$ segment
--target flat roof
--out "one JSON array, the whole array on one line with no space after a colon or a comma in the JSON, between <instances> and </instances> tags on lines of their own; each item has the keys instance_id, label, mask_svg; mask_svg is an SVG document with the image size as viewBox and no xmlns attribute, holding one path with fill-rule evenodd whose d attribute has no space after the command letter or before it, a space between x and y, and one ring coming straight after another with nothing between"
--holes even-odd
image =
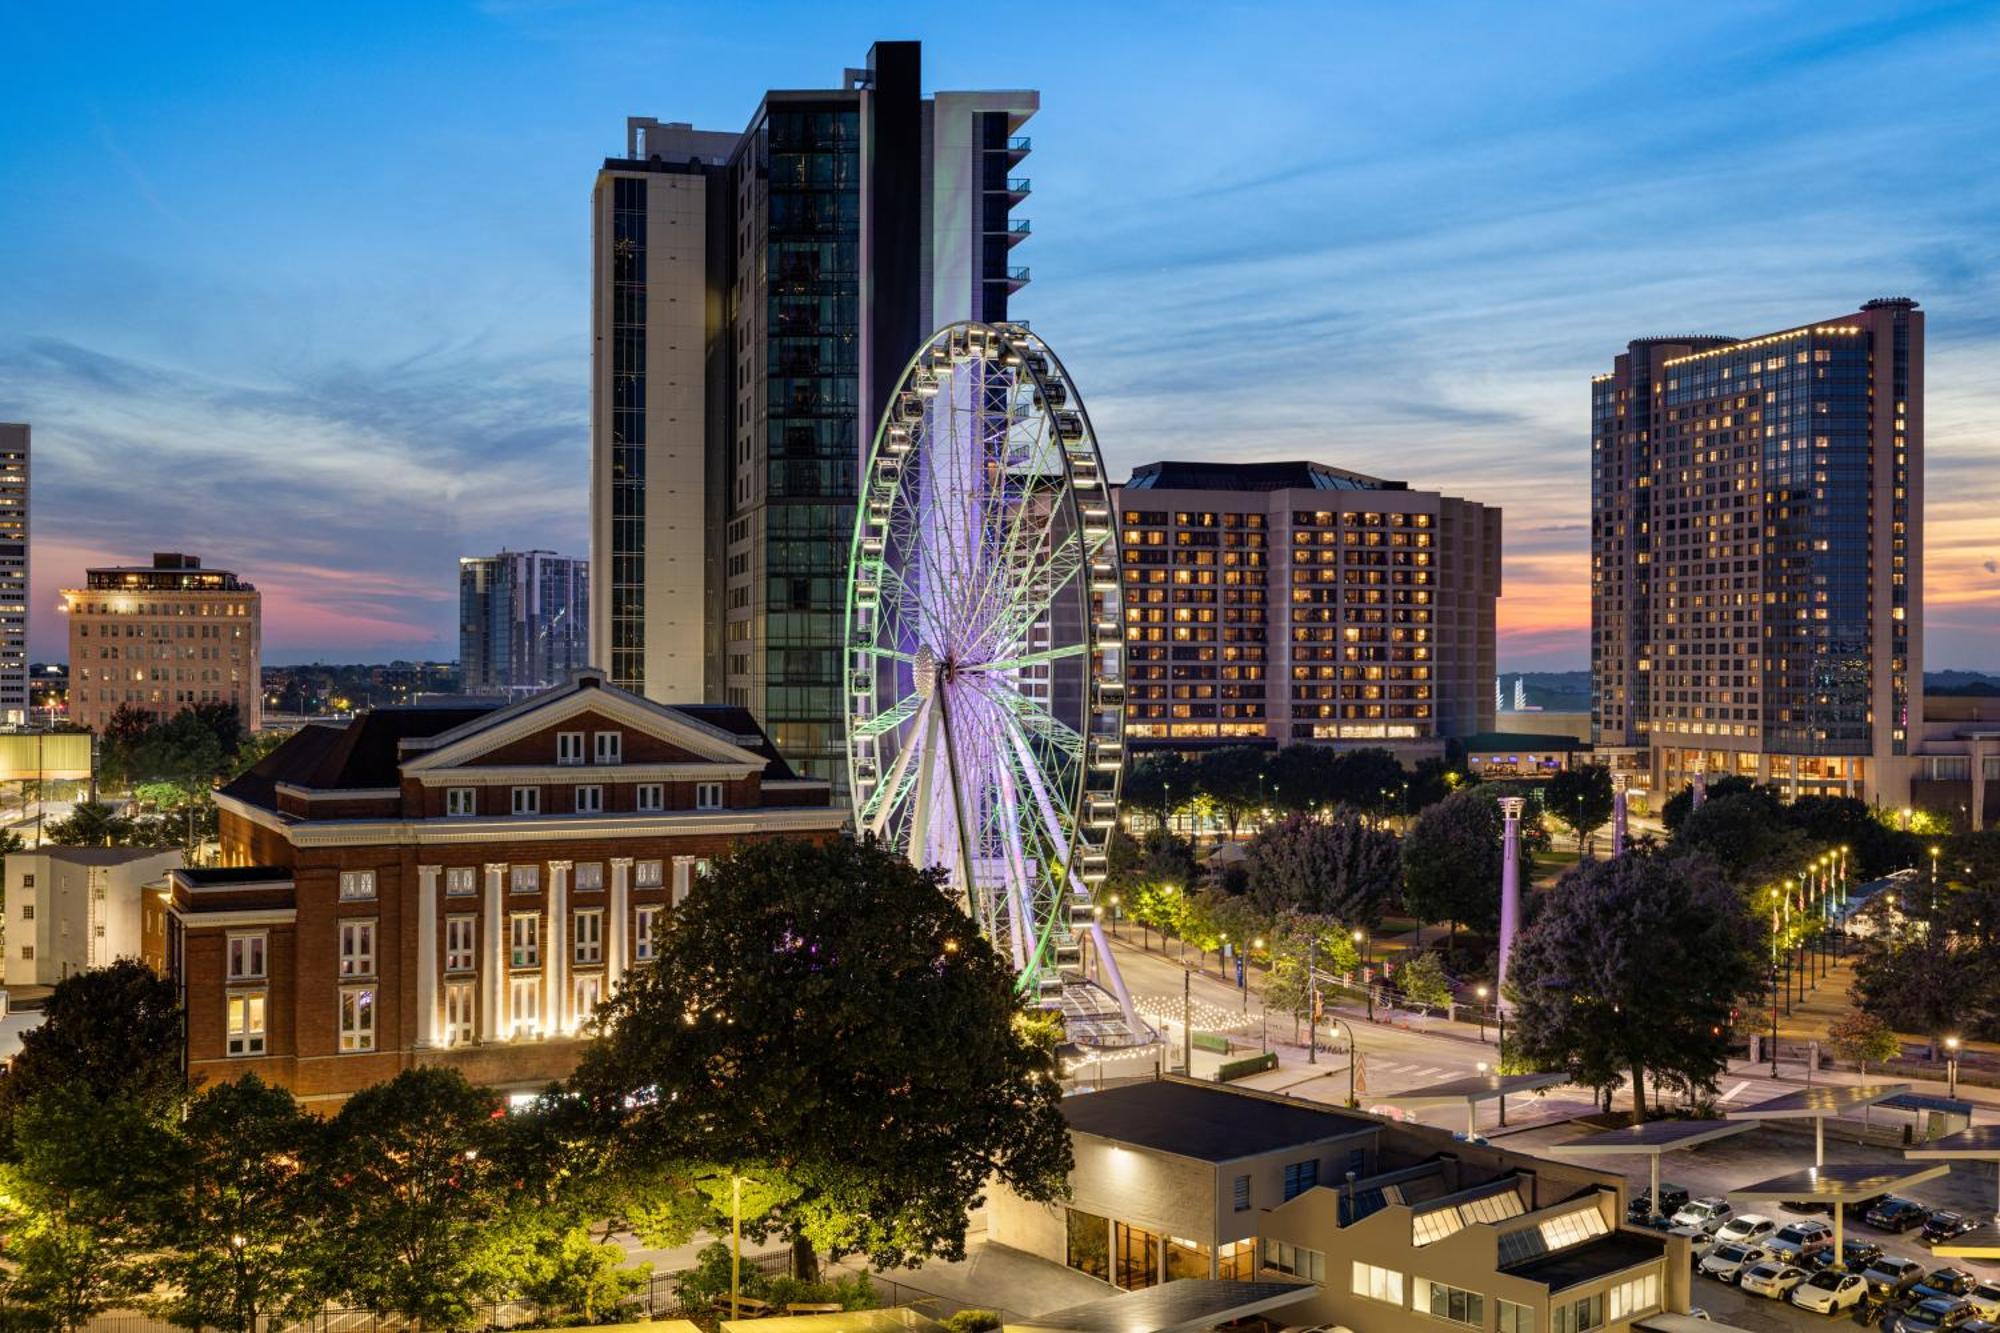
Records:
<instances>
[{"instance_id":1,"label":"flat roof","mask_svg":"<svg viewBox=\"0 0 2000 1333\"><path fill-rule=\"evenodd\" d=\"M1796 1090L1748 1107L1729 1112L1727 1118L1731 1120L1838 1117L1849 1111L1858 1110L1910 1092L1911 1086L1907 1083L1847 1086L1824 1084Z\"/></svg>"},{"instance_id":2,"label":"flat roof","mask_svg":"<svg viewBox=\"0 0 2000 1333\"><path fill-rule=\"evenodd\" d=\"M1620 1231L1552 1252L1504 1269L1508 1275L1543 1284L1555 1292L1620 1272L1662 1256L1666 1250L1665 1237Z\"/></svg>"},{"instance_id":3,"label":"flat roof","mask_svg":"<svg viewBox=\"0 0 2000 1333\"><path fill-rule=\"evenodd\" d=\"M1970 1118L1974 1109L1972 1102L1949 1097L1911 1092L1886 1099L1878 1104L1888 1109L1914 1112L1929 1111L1960 1115Z\"/></svg>"},{"instance_id":4,"label":"flat roof","mask_svg":"<svg viewBox=\"0 0 2000 1333\"><path fill-rule=\"evenodd\" d=\"M1937 1241L1931 1248L1934 1254L1940 1257L1961 1258L1980 1260L2000 1260L2000 1227L1986 1225L1946 1240Z\"/></svg>"},{"instance_id":5,"label":"flat roof","mask_svg":"<svg viewBox=\"0 0 2000 1333\"><path fill-rule=\"evenodd\" d=\"M1319 1290L1314 1283L1180 1278L1136 1292L1113 1295L1005 1325L1010 1329L1049 1329L1079 1333L1191 1333L1303 1300ZM756 1328L761 1333L770 1321L759 1320Z\"/></svg>"},{"instance_id":6,"label":"flat roof","mask_svg":"<svg viewBox=\"0 0 2000 1333\"><path fill-rule=\"evenodd\" d=\"M1745 1132L1755 1128L1751 1122L1723 1120L1656 1120L1601 1133L1557 1145L1545 1145L1542 1151L1569 1155L1631 1153L1657 1155Z\"/></svg>"},{"instance_id":7,"label":"flat roof","mask_svg":"<svg viewBox=\"0 0 2000 1333\"><path fill-rule=\"evenodd\" d=\"M1281 1101L1207 1085L1171 1080L1154 1080L1101 1091L1073 1093L1062 1100L1062 1111L1072 1131L1199 1160L1219 1163L1379 1129L1379 1121L1311 1103Z\"/></svg>"},{"instance_id":8,"label":"flat roof","mask_svg":"<svg viewBox=\"0 0 2000 1333\"><path fill-rule=\"evenodd\" d=\"M2000 1160L2000 1124L1974 1125L1951 1135L1905 1150L1905 1157L1915 1160Z\"/></svg>"},{"instance_id":9,"label":"flat roof","mask_svg":"<svg viewBox=\"0 0 2000 1333\"><path fill-rule=\"evenodd\" d=\"M1655 1333L1744 1333L1740 1326L1717 1322L1705 1317L1699 1318L1692 1315L1663 1311L1640 1318L1633 1327Z\"/></svg>"},{"instance_id":10,"label":"flat roof","mask_svg":"<svg viewBox=\"0 0 2000 1333\"><path fill-rule=\"evenodd\" d=\"M772 1316L719 1321L719 1328L727 1333L928 1333L941 1327L939 1323L907 1307L886 1308L811 1315ZM658 1326L644 1323L632 1327L650 1330Z\"/></svg>"},{"instance_id":11,"label":"flat roof","mask_svg":"<svg viewBox=\"0 0 2000 1333\"><path fill-rule=\"evenodd\" d=\"M1950 1168L1944 1165L1921 1167L1863 1163L1843 1163L1811 1167L1772 1178L1754 1185L1724 1192L1731 1202L1812 1200L1847 1203L1900 1191L1947 1174Z\"/></svg>"},{"instance_id":12,"label":"flat roof","mask_svg":"<svg viewBox=\"0 0 2000 1333\"><path fill-rule=\"evenodd\" d=\"M1495 1099L1501 1096L1534 1091L1567 1083L1568 1075L1564 1073L1530 1073L1522 1074L1471 1076L1391 1095L1371 1097L1372 1102L1407 1108L1445 1104L1471 1104Z\"/></svg>"}]
</instances>

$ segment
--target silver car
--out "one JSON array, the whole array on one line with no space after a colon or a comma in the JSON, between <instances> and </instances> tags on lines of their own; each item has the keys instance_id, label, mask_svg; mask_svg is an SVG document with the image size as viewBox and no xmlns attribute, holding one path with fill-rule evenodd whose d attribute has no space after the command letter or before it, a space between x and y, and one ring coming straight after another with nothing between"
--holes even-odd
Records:
<instances>
[{"instance_id":1,"label":"silver car","mask_svg":"<svg viewBox=\"0 0 2000 1333\"><path fill-rule=\"evenodd\" d=\"M1760 1246L1721 1241L1697 1266L1698 1272L1726 1283L1735 1283L1743 1272L1763 1262L1771 1256Z\"/></svg>"},{"instance_id":2,"label":"silver car","mask_svg":"<svg viewBox=\"0 0 2000 1333\"><path fill-rule=\"evenodd\" d=\"M1679 1209L1670 1219L1674 1226L1694 1226L1713 1231L1735 1214L1733 1207L1726 1199L1711 1196L1695 1200Z\"/></svg>"}]
</instances>

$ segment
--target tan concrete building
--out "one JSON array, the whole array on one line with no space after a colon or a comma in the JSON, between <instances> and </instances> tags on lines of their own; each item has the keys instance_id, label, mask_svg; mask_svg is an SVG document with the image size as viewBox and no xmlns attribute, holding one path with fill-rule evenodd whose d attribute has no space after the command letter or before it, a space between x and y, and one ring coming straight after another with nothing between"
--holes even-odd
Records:
<instances>
[{"instance_id":1,"label":"tan concrete building","mask_svg":"<svg viewBox=\"0 0 2000 1333\"><path fill-rule=\"evenodd\" d=\"M69 720L99 732L121 704L130 706L162 720L196 704L234 704L248 732L261 728L261 599L257 589L229 571L203 568L199 556L156 552L150 565L90 569L83 587L61 592L69 622L70 667Z\"/></svg>"},{"instance_id":2,"label":"tan concrete building","mask_svg":"<svg viewBox=\"0 0 2000 1333\"><path fill-rule=\"evenodd\" d=\"M162 965L166 875L184 860L179 849L52 846L11 854L5 860L5 962L0 974L8 986L51 986L69 976L128 958L139 959L158 970Z\"/></svg>"},{"instance_id":3,"label":"tan concrete building","mask_svg":"<svg viewBox=\"0 0 2000 1333\"><path fill-rule=\"evenodd\" d=\"M1312 463L1166 463L1146 464L1119 491L1128 663L1126 736L1135 749L1300 741L1389 747L1414 756L1442 751L1442 739L1493 729L1496 605L1501 589L1501 515L1496 508Z\"/></svg>"}]
</instances>

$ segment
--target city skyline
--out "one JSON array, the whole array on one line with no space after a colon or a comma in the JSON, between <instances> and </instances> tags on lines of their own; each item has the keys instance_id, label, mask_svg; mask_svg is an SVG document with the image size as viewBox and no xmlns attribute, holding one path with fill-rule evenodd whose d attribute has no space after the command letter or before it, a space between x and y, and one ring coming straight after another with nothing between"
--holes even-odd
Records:
<instances>
[{"instance_id":1,"label":"city skyline","mask_svg":"<svg viewBox=\"0 0 2000 1333\"><path fill-rule=\"evenodd\" d=\"M1646 333L1761 333L1795 314L1908 294L1930 317L1926 666L1976 669L2000 662L1999 436L1994 433L1996 186L1984 133L2000 102L1978 79L2000 44L2000 16L1975 6L1678 11L1526 26L1470 8L1424 21L1355 12L1325 27L1306 9L1264 11L1255 24L1189 11L1144 32L1089 10L1071 17L1072 42L995 50L977 21L797 9L786 23L717 8L639 22L618 7L498 3L359 25L333 14L190 32L133 7L107 43L53 12L10 12L0 31L22 54L0 166L17 185L0 204L0 417L36 428L33 657L61 655L54 590L92 564L130 564L154 549L199 548L264 591L268 661L448 656L455 629L451 571L461 550L588 545L589 206L576 163L614 151L628 113L734 127L762 87L813 87L882 38L923 39L927 86L1036 88L1033 284L1018 311L1059 344L1085 384L1114 478L1150 458L1307 459L1482 499L1508 514L1499 658L1503 670L1583 668L1588 662L1589 383L1606 347Z\"/></svg>"}]
</instances>

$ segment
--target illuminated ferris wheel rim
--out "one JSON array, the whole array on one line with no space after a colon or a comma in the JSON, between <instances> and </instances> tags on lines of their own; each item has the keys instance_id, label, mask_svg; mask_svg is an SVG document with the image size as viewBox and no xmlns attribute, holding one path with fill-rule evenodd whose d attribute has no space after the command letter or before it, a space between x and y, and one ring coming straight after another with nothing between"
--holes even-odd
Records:
<instances>
[{"instance_id":1,"label":"illuminated ferris wheel rim","mask_svg":"<svg viewBox=\"0 0 2000 1333\"><path fill-rule=\"evenodd\" d=\"M1046 344L1022 326L960 323L936 332L909 361L876 434L859 495L846 610L851 710L847 750L858 831L899 842L918 864L940 863L998 949L1012 953L1022 985L1048 1000L1076 968L1076 936L1096 929L1088 890L1104 873L1104 843L1115 817L1122 753L1123 647L1115 520L1095 436L1067 371ZM1131 1009L1120 982L1116 988L1127 1019Z\"/></svg>"}]
</instances>

